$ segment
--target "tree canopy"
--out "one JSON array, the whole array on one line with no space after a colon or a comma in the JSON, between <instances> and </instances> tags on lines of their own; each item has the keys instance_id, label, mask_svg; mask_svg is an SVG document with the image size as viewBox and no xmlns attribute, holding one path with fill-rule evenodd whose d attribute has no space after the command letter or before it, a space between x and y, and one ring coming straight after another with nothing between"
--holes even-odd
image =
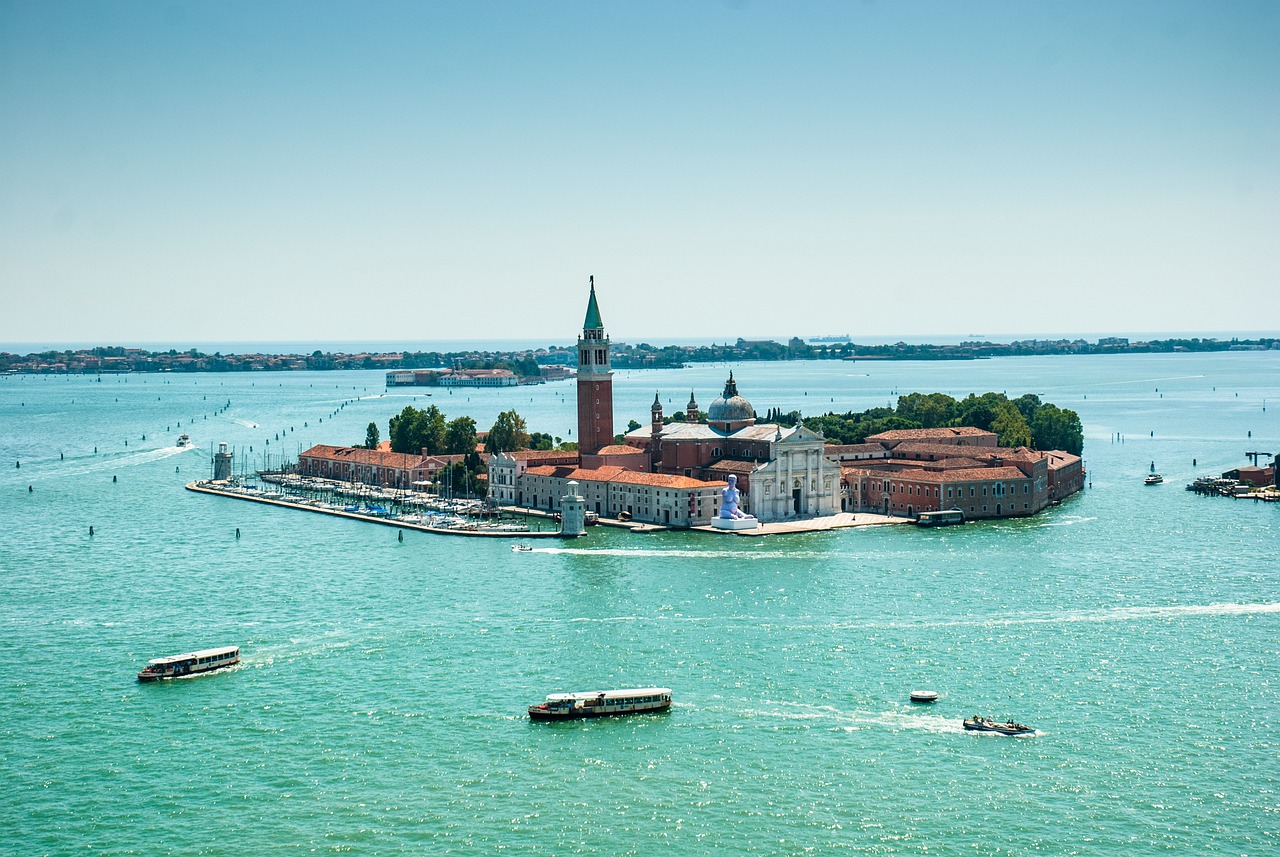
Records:
<instances>
[{"instance_id":1,"label":"tree canopy","mask_svg":"<svg viewBox=\"0 0 1280 857\"><path fill-rule=\"evenodd\" d=\"M529 448L531 438L528 433L525 421L515 410L508 410L499 414L497 419L488 434L485 445L486 451L490 454L520 450Z\"/></svg>"},{"instance_id":2,"label":"tree canopy","mask_svg":"<svg viewBox=\"0 0 1280 857\"><path fill-rule=\"evenodd\" d=\"M1024 446L1040 450L1056 449L1079 455L1083 448L1083 432L1078 415L1073 411L1042 402L1036 394L1026 394L1011 401L1004 393L989 392L979 395L971 394L962 400L940 393L913 393L899 397L897 408L872 408L861 412L833 413L805 418L805 425L822 432L829 442L843 444L863 443L868 436L891 430L904 429L972 426L996 433L1001 446L1010 447ZM770 408L765 420L786 425L794 424L800 417L799 412L782 413L780 409Z\"/></svg>"},{"instance_id":3,"label":"tree canopy","mask_svg":"<svg viewBox=\"0 0 1280 857\"><path fill-rule=\"evenodd\" d=\"M462 416L448 422L445 429L442 451L446 454L466 454L474 452L477 440L476 424L474 419L468 416Z\"/></svg>"},{"instance_id":4,"label":"tree canopy","mask_svg":"<svg viewBox=\"0 0 1280 857\"><path fill-rule=\"evenodd\" d=\"M423 410L407 405L399 415L391 417L389 424L389 435L392 451L411 454L425 453L431 455L443 453L446 441L446 423L444 413L434 404Z\"/></svg>"}]
</instances>

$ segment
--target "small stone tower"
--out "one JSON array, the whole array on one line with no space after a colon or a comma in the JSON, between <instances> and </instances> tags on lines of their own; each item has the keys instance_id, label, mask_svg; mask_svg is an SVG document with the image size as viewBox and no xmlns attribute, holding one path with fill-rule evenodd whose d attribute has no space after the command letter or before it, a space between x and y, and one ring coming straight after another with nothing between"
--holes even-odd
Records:
<instances>
[{"instance_id":1,"label":"small stone tower","mask_svg":"<svg viewBox=\"0 0 1280 857\"><path fill-rule=\"evenodd\" d=\"M578 492L578 482L570 479L565 485L567 493L561 498L561 537L575 537L583 535L585 531L585 520L586 506L585 499Z\"/></svg>"},{"instance_id":2,"label":"small stone tower","mask_svg":"<svg viewBox=\"0 0 1280 857\"><path fill-rule=\"evenodd\" d=\"M218 450L214 457L213 480L230 481L232 474L232 453L228 448L228 444L222 441L218 446Z\"/></svg>"},{"instance_id":3,"label":"small stone tower","mask_svg":"<svg viewBox=\"0 0 1280 857\"><path fill-rule=\"evenodd\" d=\"M699 422L699 408L694 396L694 392L691 390L690 400L686 406L685 415L685 419L686 423L695 424Z\"/></svg>"}]
</instances>

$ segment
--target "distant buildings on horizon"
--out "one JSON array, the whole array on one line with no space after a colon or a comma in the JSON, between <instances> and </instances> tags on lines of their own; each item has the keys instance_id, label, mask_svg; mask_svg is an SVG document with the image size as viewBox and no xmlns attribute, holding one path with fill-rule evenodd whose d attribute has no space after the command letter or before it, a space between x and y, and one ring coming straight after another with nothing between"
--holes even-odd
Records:
<instances>
[{"instance_id":1,"label":"distant buildings on horizon","mask_svg":"<svg viewBox=\"0 0 1280 857\"><path fill-rule=\"evenodd\" d=\"M106 346L73 350L52 350L22 355L0 351L0 373L75 374L107 374L164 372L379 370L386 372L388 385L421 384L421 380L407 381L406 371L430 384L453 376L455 384L469 386L505 386L507 382L471 383L466 373L493 371L500 378L503 363L515 378L552 380L569 376L568 369L576 363L573 347L551 347L510 351L468 350L453 352L312 352L308 354L205 354L196 349L159 351ZM975 338L943 345L900 342L876 345L859 344L838 336L806 340L795 336L788 341L739 339L719 345L665 345L612 343L611 360L613 368L675 368L695 363L771 360L843 359L848 360L968 360L1002 356L1243 351L1280 350L1280 336L1249 340L1192 337L1142 341L1116 336L1103 337L1092 343L1084 339L1028 339L999 343Z\"/></svg>"}]
</instances>

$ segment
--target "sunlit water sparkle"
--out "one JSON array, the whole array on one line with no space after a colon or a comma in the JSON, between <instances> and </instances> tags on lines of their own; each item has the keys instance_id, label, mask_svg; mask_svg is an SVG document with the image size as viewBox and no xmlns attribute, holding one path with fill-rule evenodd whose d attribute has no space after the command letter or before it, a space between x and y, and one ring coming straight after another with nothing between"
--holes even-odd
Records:
<instances>
[{"instance_id":1,"label":"sunlit water sparkle","mask_svg":"<svg viewBox=\"0 0 1280 857\"><path fill-rule=\"evenodd\" d=\"M363 440L368 421L381 425L407 404L472 415L483 428L512 406L536 429L571 436L572 386L385 394L379 372L0 378L0 646L8 655L0 681L0 852L22 854L494 853L678 853L1059 854L1274 853L1280 846L1280 743L1277 739L1280 506L1198 497L1181 489L1192 477L1241 465L1245 450L1280 451L1280 354L1240 354L1005 359L963 363L777 363L618 373L616 413L644 421L655 390L677 411L693 390L709 403L731 369L754 406L810 413L885 405L908 391L1035 393L1082 414L1091 489L1038 517L931 531L899 526L754 540L687 532L632 535L597 526L584 539L516 555L506 541L456 539L394 529L194 494L181 485L206 473L213 444L226 440L244 457ZM668 714L603 721L532 725L523 710L550 691L669 685L677 702ZM230 642L243 646L241 666L196 679L139 685L133 675L151 657ZM978 712L1034 725L1026 740L964 733L960 720ZM931 707L906 701L916 687L942 694ZM1167 483L1141 485L1153 460ZM173 445L187 431L195 448Z\"/></svg>"}]
</instances>

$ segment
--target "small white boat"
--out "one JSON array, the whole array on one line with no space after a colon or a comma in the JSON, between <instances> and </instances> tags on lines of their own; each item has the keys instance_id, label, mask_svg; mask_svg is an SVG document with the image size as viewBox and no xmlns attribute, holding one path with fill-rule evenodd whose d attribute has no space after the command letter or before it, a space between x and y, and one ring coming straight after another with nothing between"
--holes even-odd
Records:
<instances>
[{"instance_id":1,"label":"small white boat","mask_svg":"<svg viewBox=\"0 0 1280 857\"><path fill-rule=\"evenodd\" d=\"M139 681L145 682L199 674L231 666L239 662L239 647L229 646L186 653L151 660L137 675Z\"/></svg>"},{"instance_id":2,"label":"small white boat","mask_svg":"<svg viewBox=\"0 0 1280 857\"><path fill-rule=\"evenodd\" d=\"M531 552L534 550L531 546L523 544L516 544L511 547L512 552Z\"/></svg>"},{"instance_id":3,"label":"small white boat","mask_svg":"<svg viewBox=\"0 0 1280 857\"><path fill-rule=\"evenodd\" d=\"M672 691L668 688L638 688L616 690L549 694L544 703L529 706L528 713L532 720L562 720L665 711L670 708Z\"/></svg>"},{"instance_id":4,"label":"small white boat","mask_svg":"<svg viewBox=\"0 0 1280 857\"><path fill-rule=\"evenodd\" d=\"M931 703L936 702L939 697L938 692L927 690L914 690L910 692L910 700L914 703Z\"/></svg>"},{"instance_id":5,"label":"small white boat","mask_svg":"<svg viewBox=\"0 0 1280 857\"><path fill-rule=\"evenodd\" d=\"M183 448L191 446L191 440L188 434L184 433L178 437L176 444L179 448Z\"/></svg>"},{"instance_id":6,"label":"small white boat","mask_svg":"<svg viewBox=\"0 0 1280 857\"><path fill-rule=\"evenodd\" d=\"M1144 478L1144 485L1153 485L1160 484L1164 481L1162 475L1157 473L1153 473Z\"/></svg>"}]
</instances>

